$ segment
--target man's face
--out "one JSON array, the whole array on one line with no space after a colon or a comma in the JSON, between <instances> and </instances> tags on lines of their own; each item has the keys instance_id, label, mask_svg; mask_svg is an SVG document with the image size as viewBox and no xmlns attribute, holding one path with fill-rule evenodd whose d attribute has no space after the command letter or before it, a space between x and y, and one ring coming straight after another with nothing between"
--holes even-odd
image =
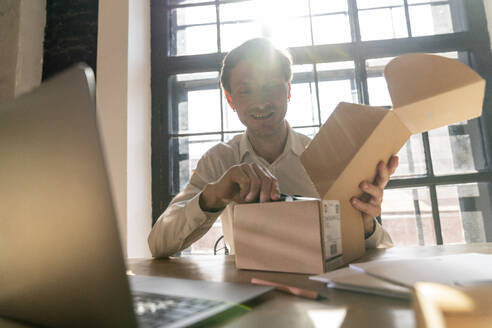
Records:
<instances>
[{"instance_id":1,"label":"man's face","mask_svg":"<svg viewBox=\"0 0 492 328\"><path fill-rule=\"evenodd\" d=\"M233 109L235 109L241 122L247 127L248 133L263 137L279 135L285 127L284 118L286 114L288 99L290 96L290 83L286 82L281 71L277 65L267 65L259 66L243 60L230 71L230 82L231 92L228 98L229 103Z\"/></svg>"}]
</instances>

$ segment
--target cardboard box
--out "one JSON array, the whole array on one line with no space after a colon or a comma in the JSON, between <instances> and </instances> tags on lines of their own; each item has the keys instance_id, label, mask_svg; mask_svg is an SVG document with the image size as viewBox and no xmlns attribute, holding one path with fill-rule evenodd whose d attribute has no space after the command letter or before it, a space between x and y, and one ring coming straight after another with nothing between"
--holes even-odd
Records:
<instances>
[{"instance_id":1,"label":"cardboard box","mask_svg":"<svg viewBox=\"0 0 492 328\"><path fill-rule=\"evenodd\" d=\"M257 204L251 204L235 205L234 210L234 239L236 255L236 267L249 269L304 273L317 273L324 272L326 260L342 261L341 252L340 209L338 201L322 201L318 199L306 199L287 202L272 202Z\"/></svg>"},{"instance_id":2,"label":"cardboard box","mask_svg":"<svg viewBox=\"0 0 492 328\"><path fill-rule=\"evenodd\" d=\"M306 273L320 273L348 263L362 256L365 251L364 233L361 213L352 207L349 201L351 197L362 195L358 185L362 180L374 181L377 163L382 160L386 162L405 144L411 135L481 116L486 81L467 66L455 60L435 55L421 54L409 54L395 58L386 66L384 73L393 105L393 109L346 103L340 103L301 156L301 160L322 200L304 201L235 205L233 226L237 268ZM328 200L338 200L341 215L340 226L342 255L332 257L327 254L328 247L337 241L325 236L323 228L329 220L322 214L323 204Z\"/></svg>"},{"instance_id":3,"label":"cardboard box","mask_svg":"<svg viewBox=\"0 0 492 328\"><path fill-rule=\"evenodd\" d=\"M412 299L417 328L467 328L492 327L492 285L485 283L462 287L453 287L436 283L428 282L419 282L414 285Z\"/></svg>"}]
</instances>

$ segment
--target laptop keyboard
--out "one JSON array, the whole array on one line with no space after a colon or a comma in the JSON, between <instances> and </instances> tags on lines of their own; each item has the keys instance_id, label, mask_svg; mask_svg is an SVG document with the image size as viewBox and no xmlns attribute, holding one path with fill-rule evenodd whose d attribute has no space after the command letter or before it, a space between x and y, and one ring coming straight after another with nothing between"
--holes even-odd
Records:
<instances>
[{"instance_id":1,"label":"laptop keyboard","mask_svg":"<svg viewBox=\"0 0 492 328\"><path fill-rule=\"evenodd\" d=\"M140 327L164 327L182 319L217 306L225 304L224 302L211 300L165 295L156 294L141 292L133 292L133 299L136 316Z\"/></svg>"}]
</instances>

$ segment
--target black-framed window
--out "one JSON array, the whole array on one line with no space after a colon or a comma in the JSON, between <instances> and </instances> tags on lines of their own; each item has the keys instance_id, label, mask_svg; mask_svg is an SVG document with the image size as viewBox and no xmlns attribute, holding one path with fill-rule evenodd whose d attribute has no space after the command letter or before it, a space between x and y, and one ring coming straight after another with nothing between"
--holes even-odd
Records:
<instances>
[{"instance_id":1,"label":"black-framed window","mask_svg":"<svg viewBox=\"0 0 492 328\"><path fill-rule=\"evenodd\" d=\"M492 61L483 4L481 0L298 0L294 1L258 0L153 0L152 9L153 185L153 216L156 220L173 196L182 190L201 155L217 142L226 142L244 128L226 102L220 89L219 78L220 63L226 52L250 38L258 36L267 37L280 46L290 49L294 60L291 102L287 114L287 120L298 131L312 137L340 100L380 106L391 106L382 72L385 64L393 57L408 52L436 53L459 60L471 66L489 81L484 113L481 118L458 123L412 137L400 152L400 165L385 194L382 221L397 245L414 245L492 241L492 150L490 144L492 107L490 86ZM220 232L220 220L212 229L211 236L196 246L195 251L213 247L213 241Z\"/></svg>"}]
</instances>

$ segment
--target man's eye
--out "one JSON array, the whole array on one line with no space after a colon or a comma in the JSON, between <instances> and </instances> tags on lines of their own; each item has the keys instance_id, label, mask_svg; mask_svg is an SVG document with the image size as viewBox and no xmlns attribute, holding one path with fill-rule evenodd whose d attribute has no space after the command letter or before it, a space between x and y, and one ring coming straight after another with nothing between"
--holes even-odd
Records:
<instances>
[{"instance_id":1,"label":"man's eye","mask_svg":"<svg viewBox=\"0 0 492 328\"><path fill-rule=\"evenodd\" d=\"M249 89L241 89L240 91L239 89L239 94L243 95L247 95L251 93L251 90Z\"/></svg>"}]
</instances>

